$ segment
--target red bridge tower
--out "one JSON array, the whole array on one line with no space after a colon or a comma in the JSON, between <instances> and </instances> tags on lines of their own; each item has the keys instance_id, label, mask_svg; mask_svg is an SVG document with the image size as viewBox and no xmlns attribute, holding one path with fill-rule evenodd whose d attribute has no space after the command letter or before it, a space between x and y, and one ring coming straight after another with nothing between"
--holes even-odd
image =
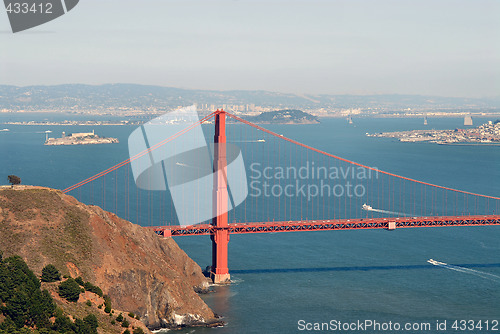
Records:
<instances>
[{"instance_id":1,"label":"red bridge tower","mask_svg":"<svg viewBox=\"0 0 500 334\"><path fill-rule=\"evenodd\" d=\"M214 227L214 231L211 235L212 245L212 258L211 277L214 283L230 283L230 275L228 271L228 244L229 240L228 217L227 213L228 209L227 172L226 143L226 135L225 130L226 112L222 110L217 110L215 117L214 154L213 210L213 215L212 224Z\"/></svg>"}]
</instances>

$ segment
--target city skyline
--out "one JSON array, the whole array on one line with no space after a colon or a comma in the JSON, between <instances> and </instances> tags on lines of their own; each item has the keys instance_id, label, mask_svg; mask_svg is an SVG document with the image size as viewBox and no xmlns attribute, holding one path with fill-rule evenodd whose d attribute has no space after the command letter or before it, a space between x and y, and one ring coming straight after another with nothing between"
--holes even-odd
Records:
<instances>
[{"instance_id":1,"label":"city skyline","mask_svg":"<svg viewBox=\"0 0 500 334\"><path fill-rule=\"evenodd\" d=\"M3 46L0 52L0 84L24 86L72 83L98 84L123 82L193 89L222 90L262 90L299 94L414 94L457 97L483 97L498 96L500 91L500 23L497 19L500 9L500 2L486 0L476 1L403 2L397 1L270 1L172 1L122 2L87 0L63 17L27 31L14 34L10 32L6 11L0 13L0 37Z\"/></svg>"}]
</instances>

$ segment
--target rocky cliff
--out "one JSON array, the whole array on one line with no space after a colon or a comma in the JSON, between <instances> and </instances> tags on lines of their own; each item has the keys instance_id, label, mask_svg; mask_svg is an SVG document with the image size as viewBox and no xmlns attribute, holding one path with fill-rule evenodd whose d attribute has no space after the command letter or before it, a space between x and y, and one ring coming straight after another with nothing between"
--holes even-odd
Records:
<instances>
[{"instance_id":1,"label":"rocky cliff","mask_svg":"<svg viewBox=\"0 0 500 334\"><path fill-rule=\"evenodd\" d=\"M64 273L75 277L79 276L99 286L110 296L114 307L138 314L143 322L150 328L213 325L219 322L213 312L200 298L195 291L207 290L208 284L199 266L186 255L171 238L160 238L152 231L124 220L96 206L88 206L57 190L38 187L17 186L14 190L6 187L0 188L0 250L7 256L17 254L23 257L29 266L35 273L40 274L43 267L49 263L53 264Z\"/></svg>"}]
</instances>

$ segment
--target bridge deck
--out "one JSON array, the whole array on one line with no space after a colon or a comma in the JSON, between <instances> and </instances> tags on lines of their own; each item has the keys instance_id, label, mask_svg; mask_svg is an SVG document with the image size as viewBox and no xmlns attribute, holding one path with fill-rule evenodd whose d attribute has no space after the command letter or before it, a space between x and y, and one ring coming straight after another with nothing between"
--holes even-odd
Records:
<instances>
[{"instance_id":1,"label":"bridge deck","mask_svg":"<svg viewBox=\"0 0 500 334\"><path fill-rule=\"evenodd\" d=\"M327 220L295 221L263 222L261 223L231 223L223 229L228 229L230 234L266 233L277 232L288 232L309 231L332 230L378 229L387 229L424 227L471 226L500 225L500 215L475 215L471 216L449 216L415 217L381 218L351 219ZM176 226L152 227L157 234L167 237L172 236L207 235L213 234L218 228L209 224L200 224L186 227Z\"/></svg>"}]
</instances>

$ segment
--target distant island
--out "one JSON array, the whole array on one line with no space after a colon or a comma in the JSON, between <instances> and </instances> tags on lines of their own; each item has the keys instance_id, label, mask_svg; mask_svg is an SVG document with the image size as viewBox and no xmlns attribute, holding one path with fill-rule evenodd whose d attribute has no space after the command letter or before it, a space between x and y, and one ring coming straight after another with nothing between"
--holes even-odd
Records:
<instances>
[{"instance_id":1,"label":"distant island","mask_svg":"<svg viewBox=\"0 0 500 334\"><path fill-rule=\"evenodd\" d=\"M443 130L418 130L394 132L389 132L374 134L367 134L367 136L374 137L396 138L402 142L426 142L435 143L443 145L500 145L500 119L493 122L491 121L475 128L467 129Z\"/></svg>"},{"instance_id":2,"label":"distant island","mask_svg":"<svg viewBox=\"0 0 500 334\"><path fill-rule=\"evenodd\" d=\"M269 112L264 112L259 115L255 116L248 116L244 118L252 123L267 124L319 124L320 122L317 117L300 110L292 109L284 109L286 110L281 110Z\"/></svg>"},{"instance_id":3,"label":"distant island","mask_svg":"<svg viewBox=\"0 0 500 334\"><path fill-rule=\"evenodd\" d=\"M96 135L94 131L87 133L74 133L67 135L63 132L62 138L47 138L44 145L54 146L63 145L78 145L101 144L106 144L117 143L119 142L117 138L100 137Z\"/></svg>"}]
</instances>

